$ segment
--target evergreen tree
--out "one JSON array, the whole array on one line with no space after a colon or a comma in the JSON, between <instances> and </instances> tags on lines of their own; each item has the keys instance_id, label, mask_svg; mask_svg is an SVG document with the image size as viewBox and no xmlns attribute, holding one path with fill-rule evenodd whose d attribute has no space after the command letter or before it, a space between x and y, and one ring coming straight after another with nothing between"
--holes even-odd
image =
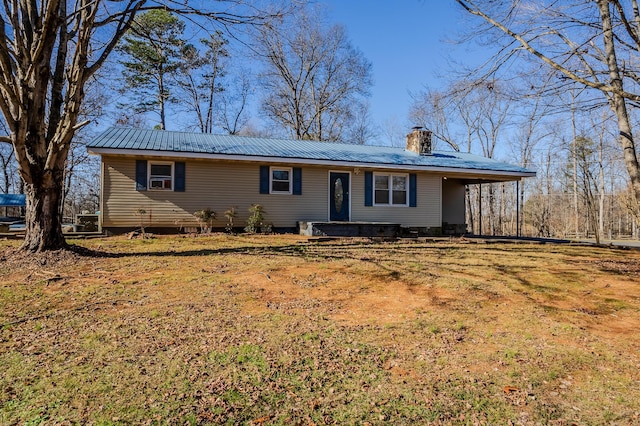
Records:
<instances>
[{"instance_id":1,"label":"evergreen tree","mask_svg":"<svg viewBox=\"0 0 640 426\"><path fill-rule=\"evenodd\" d=\"M118 50L124 54L124 59L119 62L123 65L123 74L124 86L121 91L127 94L131 103L125 105L133 108L135 113L156 112L159 116L159 129L166 130L166 104L172 101L173 77L180 66L181 49L184 44L183 36L185 25L177 16L165 10L150 10L138 16L135 20L131 28L123 38Z\"/></svg>"}]
</instances>

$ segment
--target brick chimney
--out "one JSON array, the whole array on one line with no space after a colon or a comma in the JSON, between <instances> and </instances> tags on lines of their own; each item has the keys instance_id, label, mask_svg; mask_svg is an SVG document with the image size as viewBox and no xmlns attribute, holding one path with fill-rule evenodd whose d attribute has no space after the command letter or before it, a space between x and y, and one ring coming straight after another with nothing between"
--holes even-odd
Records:
<instances>
[{"instance_id":1,"label":"brick chimney","mask_svg":"<svg viewBox=\"0 0 640 426\"><path fill-rule=\"evenodd\" d=\"M415 152L420 155L430 155L432 150L432 143L431 138L432 132L423 128L423 127L418 126L412 128L412 132L406 136L406 148L407 150Z\"/></svg>"}]
</instances>

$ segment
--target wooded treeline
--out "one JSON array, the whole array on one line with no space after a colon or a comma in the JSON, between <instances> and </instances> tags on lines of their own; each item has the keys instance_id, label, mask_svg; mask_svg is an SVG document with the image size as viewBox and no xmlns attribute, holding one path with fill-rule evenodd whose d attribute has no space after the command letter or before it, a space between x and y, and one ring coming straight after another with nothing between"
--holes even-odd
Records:
<instances>
[{"instance_id":1,"label":"wooded treeline","mask_svg":"<svg viewBox=\"0 0 640 426\"><path fill-rule=\"evenodd\" d=\"M524 2L513 0L486 2L471 0L455 0L469 19L465 36L493 53L486 62L467 72L467 77L489 89L495 98L499 92L509 93L509 108L516 108L515 116L522 110L526 119L519 124L520 138L514 151L522 165L537 156L537 166L540 172L533 192L522 189L521 199L526 202L525 216L537 234L585 236L591 234L598 240L618 234L636 234L640 197L640 166L634 133L638 123L637 105L640 100L640 77L637 60L640 49L640 9L636 0L574 0L562 2L543 0ZM479 141L491 141L495 129L501 128L500 114L506 109L494 108L492 102L485 99L492 117L481 131L486 137L478 136ZM489 191L489 209L493 211L493 191ZM547 128L552 130L547 137L543 137ZM560 124L552 125L554 118Z\"/></svg>"},{"instance_id":2,"label":"wooded treeline","mask_svg":"<svg viewBox=\"0 0 640 426\"><path fill-rule=\"evenodd\" d=\"M613 238L638 236L638 194L633 162L636 152L632 134L638 122L636 59L640 44L638 10L616 1L585 2L578 0L560 6L543 0L527 3L505 0L478 7L473 1L453 0L461 6L461 17L469 16L468 33L460 35L461 42L477 44L495 55L476 68L455 67L440 87L427 87L413 93L413 104L400 135L396 124L371 122L367 101L372 82L372 65L350 41L345 27L332 23L319 6L299 4L256 22L247 19L235 28L233 18L212 30L203 16L169 8L151 8L126 15L131 21L106 62L86 81L79 121L91 120L97 126L78 127L66 158L61 208L63 216L70 219L82 211L95 212L99 207L99 161L87 155L83 143L94 135L98 128L111 125L373 144L404 146L403 134L416 124L433 130L437 149L462 151L510 162L537 171L538 177L518 183L469 185L467 196L467 227L470 234L507 235ZM12 144L0 143L0 192L13 193L25 190ZM0 129L4 135L12 133L3 120Z\"/></svg>"},{"instance_id":3,"label":"wooded treeline","mask_svg":"<svg viewBox=\"0 0 640 426\"><path fill-rule=\"evenodd\" d=\"M439 90L426 89L415 94L410 117L411 123L433 129L437 148L473 153L513 163L536 171L538 176L513 183L470 185L467 196L467 222L469 232L486 235L516 235L518 231L524 236L564 238L596 238L611 239L637 236L638 216L618 142L615 121L606 103L599 103L575 87L567 86L564 92L547 93L543 80L554 76L524 73L518 78L509 80L487 79L461 79ZM529 91L533 87L540 87L536 92Z\"/></svg>"}]
</instances>

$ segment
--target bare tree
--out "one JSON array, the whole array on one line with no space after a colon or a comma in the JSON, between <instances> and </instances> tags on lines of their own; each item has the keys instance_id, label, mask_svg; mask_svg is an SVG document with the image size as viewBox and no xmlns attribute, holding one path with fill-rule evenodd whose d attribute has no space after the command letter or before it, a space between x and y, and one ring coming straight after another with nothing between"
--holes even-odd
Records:
<instances>
[{"instance_id":1,"label":"bare tree","mask_svg":"<svg viewBox=\"0 0 640 426\"><path fill-rule=\"evenodd\" d=\"M472 146L480 150L482 155L488 158L493 158L497 147L502 138L502 131L510 121L513 102L507 97L502 84L483 80L462 80L452 83L444 92L424 91L421 96L415 96L410 115L415 124L436 128L436 136L455 150L460 151L458 140L464 140L466 144L466 152L472 152ZM494 235L501 230L501 219L496 210L496 195L494 185L489 185L486 193L489 210L489 219L490 233ZM471 229L474 230L473 219L475 215L471 199L473 194L468 192L467 204L468 208L467 215Z\"/></svg>"},{"instance_id":2,"label":"bare tree","mask_svg":"<svg viewBox=\"0 0 640 426\"><path fill-rule=\"evenodd\" d=\"M181 53L181 63L178 68L180 72L175 75L178 85L184 94L183 102L187 107L188 112L195 113L198 123L199 130L204 133L212 133L214 128L217 95L221 94L224 90L222 79L225 74L225 60L229 55L226 47L228 43L220 31L216 31L207 39L200 40L206 50L201 54L196 46L189 44L184 46Z\"/></svg>"},{"instance_id":3,"label":"bare tree","mask_svg":"<svg viewBox=\"0 0 640 426\"><path fill-rule=\"evenodd\" d=\"M474 132L474 136L481 146L483 157L494 158L496 148L502 137L502 132L508 121L511 104L504 96L501 86L496 83L484 83L476 86L472 85L468 93L468 109L465 113L467 117L471 118L476 125ZM491 235L503 234L501 217L496 210L496 188L494 184L489 184L488 189L489 225Z\"/></svg>"},{"instance_id":4,"label":"bare tree","mask_svg":"<svg viewBox=\"0 0 640 426\"><path fill-rule=\"evenodd\" d=\"M0 193L10 193L14 186L14 177L17 170L14 153L14 150L11 144L0 142L0 167L2 167L2 178L0 188ZM8 134L7 124L0 117L0 133Z\"/></svg>"},{"instance_id":5,"label":"bare tree","mask_svg":"<svg viewBox=\"0 0 640 426\"><path fill-rule=\"evenodd\" d=\"M598 220L596 190L596 179L594 166L595 143L590 139L583 136L579 135L571 146L571 158L576 161L574 166L577 170L578 181L582 196L581 200L586 212L586 222L585 229L588 236L589 231L594 231L597 243L600 243L600 235L598 231Z\"/></svg>"},{"instance_id":6,"label":"bare tree","mask_svg":"<svg viewBox=\"0 0 640 426\"><path fill-rule=\"evenodd\" d=\"M597 232L598 238L605 238L605 231L606 209L605 205L606 201L606 181L608 157L608 146L607 142L609 138L609 133L606 125L610 121L606 110L601 112L597 120L593 115L591 125L596 139L597 161L597 185L598 203Z\"/></svg>"},{"instance_id":7,"label":"bare tree","mask_svg":"<svg viewBox=\"0 0 640 426\"><path fill-rule=\"evenodd\" d=\"M241 69L236 77L232 79L228 82L224 91L219 98L217 113L217 121L219 126L228 133L234 135L239 133L248 125L247 108L250 97L253 93L251 75L250 71L245 69Z\"/></svg>"},{"instance_id":8,"label":"bare tree","mask_svg":"<svg viewBox=\"0 0 640 426\"><path fill-rule=\"evenodd\" d=\"M384 138L381 142L387 145L394 147L404 147L406 142L405 143L405 138L408 126L404 124L400 121L396 115L393 115L387 118L386 118L382 126L382 134Z\"/></svg>"},{"instance_id":9,"label":"bare tree","mask_svg":"<svg viewBox=\"0 0 640 426\"><path fill-rule=\"evenodd\" d=\"M518 105L518 109L522 112L522 116L513 135L512 144L517 159L522 167L527 168L531 168L534 161L534 152L541 141L550 136L551 132L546 128L545 123L549 113L548 106L543 103L541 96L535 96L529 99L525 99ZM525 201L525 195L527 192L527 180L521 180L519 185L518 201L520 209L516 218L516 227L518 228L523 221Z\"/></svg>"},{"instance_id":10,"label":"bare tree","mask_svg":"<svg viewBox=\"0 0 640 426\"><path fill-rule=\"evenodd\" d=\"M11 145L4 143L0 143L0 166L2 169L2 178L0 188L0 193L10 193L11 189L14 185L14 180L13 178L16 171L15 164L14 150Z\"/></svg>"},{"instance_id":11,"label":"bare tree","mask_svg":"<svg viewBox=\"0 0 640 426\"><path fill-rule=\"evenodd\" d=\"M240 1L214 2L208 10L191 7L187 0L128 0L115 2L103 0L7 0L0 5L0 109L9 128L9 134L0 139L4 142L10 142L13 146L27 197L26 220L26 234L22 250L37 251L64 248L66 243L62 233L60 208L63 191L65 166L74 133L88 123L79 121L87 81L101 68L132 23L138 13L154 9L165 9L180 14L187 14L229 24L265 22L270 15L260 12L253 6L247 9L233 9L232 5Z\"/></svg>"},{"instance_id":12,"label":"bare tree","mask_svg":"<svg viewBox=\"0 0 640 426\"><path fill-rule=\"evenodd\" d=\"M368 93L371 83L371 65L349 41L344 27L337 25L325 27L319 15L307 9L293 16L293 18L258 28L256 51L264 63L265 68L261 76L265 91L262 108L267 117L287 131L294 139L311 139L333 141L344 139L348 128L355 114L357 106Z\"/></svg>"},{"instance_id":13,"label":"bare tree","mask_svg":"<svg viewBox=\"0 0 640 426\"><path fill-rule=\"evenodd\" d=\"M616 117L619 134L619 143L636 201L640 203L640 170L628 105L640 101L640 76L630 64L635 64L640 46L640 11L636 0L626 3L616 0L608 0L553 2L540 0L525 2L508 0L485 2L474 0L454 0L469 13L480 18L487 26L482 30L483 34L496 35L503 43L496 55L485 70L488 75L515 57L522 57L521 52L528 52L527 58L536 58L559 74L564 79L572 81L585 88L598 91L609 104Z\"/></svg>"},{"instance_id":14,"label":"bare tree","mask_svg":"<svg viewBox=\"0 0 640 426\"><path fill-rule=\"evenodd\" d=\"M370 112L369 104L363 102L356 106L351 124L347 132L346 137L346 142L362 145L369 143L376 135L375 125L372 124L372 120Z\"/></svg>"},{"instance_id":15,"label":"bare tree","mask_svg":"<svg viewBox=\"0 0 640 426\"><path fill-rule=\"evenodd\" d=\"M415 126L419 126L427 128L433 132L434 142L441 140L445 142L455 151L460 151L460 147L458 141L459 135L455 134L451 127L456 127L456 121L454 117L458 117L458 102L464 100L454 96L453 87L446 90L432 90L427 88L423 91L416 94L412 94L413 102L410 109L409 114L410 119ZM470 132L467 132L467 140L469 146L471 136Z\"/></svg>"}]
</instances>

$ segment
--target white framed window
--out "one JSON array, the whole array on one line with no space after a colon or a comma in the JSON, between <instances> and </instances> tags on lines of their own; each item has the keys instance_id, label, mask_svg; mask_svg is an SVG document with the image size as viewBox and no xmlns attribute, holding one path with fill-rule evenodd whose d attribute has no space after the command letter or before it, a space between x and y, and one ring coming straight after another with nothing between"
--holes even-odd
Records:
<instances>
[{"instance_id":1,"label":"white framed window","mask_svg":"<svg viewBox=\"0 0 640 426\"><path fill-rule=\"evenodd\" d=\"M408 197L409 195L409 174L390 174L374 173L374 195L374 205L379 206L409 206L409 201Z\"/></svg>"},{"instance_id":2,"label":"white framed window","mask_svg":"<svg viewBox=\"0 0 640 426\"><path fill-rule=\"evenodd\" d=\"M147 187L151 190L165 190L172 191L174 187L174 162L161 162L149 161L148 166L149 186Z\"/></svg>"},{"instance_id":3,"label":"white framed window","mask_svg":"<svg viewBox=\"0 0 640 426\"><path fill-rule=\"evenodd\" d=\"M292 194L292 183L293 179L292 177L293 173L292 168L280 167L271 167L270 170L270 186L269 186L271 194Z\"/></svg>"}]
</instances>

